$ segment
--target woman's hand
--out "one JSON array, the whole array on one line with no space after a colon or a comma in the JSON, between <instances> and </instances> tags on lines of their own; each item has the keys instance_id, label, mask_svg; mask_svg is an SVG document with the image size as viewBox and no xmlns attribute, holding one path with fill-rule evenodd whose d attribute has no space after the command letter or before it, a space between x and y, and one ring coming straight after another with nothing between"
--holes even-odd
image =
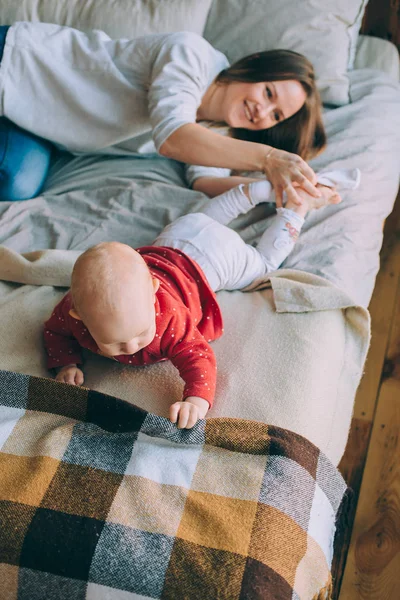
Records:
<instances>
[{"instance_id":1,"label":"woman's hand","mask_svg":"<svg viewBox=\"0 0 400 600\"><path fill-rule=\"evenodd\" d=\"M299 186L311 195L318 198L320 194L314 185L316 181L316 175L309 165L298 155L261 144L232 138L203 127L197 123L188 123L179 128L166 139L159 151L161 155L190 164L206 166L227 168L237 171L263 171L275 190L277 207L281 207L283 192L287 193L287 198L299 205L303 204L295 191L295 185ZM217 195L229 188L211 189L211 193L205 189L201 190L212 196Z\"/></svg>"},{"instance_id":2,"label":"woman's hand","mask_svg":"<svg viewBox=\"0 0 400 600\"><path fill-rule=\"evenodd\" d=\"M82 371L78 368L76 364L71 364L61 368L58 372L55 379L57 381L79 386L83 384L84 380L84 376Z\"/></svg>"},{"instance_id":3,"label":"woman's hand","mask_svg":"<svg viewBox=\"0 0 400 600\"><path fill-rule=\"evenodd\" d=\"M198 420L204 418L209 408L209 404L207 400L196 396L189 396L182 402L176 402L170 407L169 416L171 422L176 423L178 428L192 428Z\"/></svg>"},{"instance_id":4,"label":"woman's hand","mask_svg":"<svg viewBox=\"0 0 400 600\"><path fill-rule=\"evenodd\" d=\"M273 186L275 193L277 207L282 207L283 203L283 192L287 194L287 199L298 205L302 205L302 201L296 190L294 184L296 184L314 197L318 198L322 195L315 186L317 178L314 172L308 164L299 156L295 154L274 148L267 152L264 164L263 170L267 178Z\"/></svg>"}]
</instances>

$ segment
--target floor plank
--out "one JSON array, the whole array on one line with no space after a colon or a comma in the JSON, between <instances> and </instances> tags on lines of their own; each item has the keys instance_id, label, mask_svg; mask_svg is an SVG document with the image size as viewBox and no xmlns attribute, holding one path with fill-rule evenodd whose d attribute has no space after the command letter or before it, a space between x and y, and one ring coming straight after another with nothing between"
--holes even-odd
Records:
<instances>
[{"instance_id":1,"label":"floor plank","mask_svg":"<svg viewBox=\"0 0 400 600\"><path fill-rule=\"evenodd\" d=\"M381 389L359 500L340 595L343 600L398 600L400 580L400 442L399 438L400 424L400 380L391 377L384 382Z\"/></svg>"},{"instance_id":2,"label":"floor plank","mask_svg":"<svg viewBox=\"0 0 400 600\"><path fill-rule=\"evenodd\" d=\"M381 384L367 457L341 589L340 596L344 600L397 600L400 596L400 445L400 267L393 274L397 285L392 321L382 374ZM400 257L400 236L397 234L394 252ZM381 295L381 302L386 297Z\"/></svg>"},{"instance_id":3,"label":"floor plank","mask_svg":"<svg viewBox=\"0 0 400 600\"><path fill-rule=\"evenodd\" d=\"M400 192L393 212L386 222L384 240L381 253L381 267L377 277L374 293L369 308L371 315L371 344L366 363L366 369L356 396L355 405L348 442L339 469L354 493L354 497L348 518L349 528L341 533L335 541L335 550L332 568L332 575L334 584L333 600L348 600L340 594L342 580L352 533L352 529L366 460L381 381L383 373L390 374L393 369L393 364L387 356L390 339L400 339L400 332L391 334L393 327L393 317L396 304L397 282L400 272Z\"/></svg>"},{"instance_id":4,"label":"floor plank","mask_svg":"<svg viewBox=\"0 0 400 600\"><path fill-rule=\"evenodd\" d=\"M353 491L354 497L349 510L348 521L351 526L354 521L357 504L356 502L361 484L370 437L373 422L362 419L355 419L353 418L345 454L339 466L339 469ZM340 534L336 536L335 541L334 555L332 565L333 591L332 600L338 599L352 533L351 527L341 529Z\"/></svg>"},{"instance_id":5,"label":"floor plank","mask_svg":"<svg viewBox=\"0 0 400 600\"><path fill-rule=\"evenodd\" d=\"M372 322L371 327L371 344L366 363L366 368L356 397L353 417L371 422L374 417L378 392L382 371L386 368L385 357L392 322L392 318L396 295L397 279L400 269L400 193L399 193L392 213L385 223L384 240L380 256L381 266L377 277L374 291L369 308Z\"/></svg>"}]
</instances>

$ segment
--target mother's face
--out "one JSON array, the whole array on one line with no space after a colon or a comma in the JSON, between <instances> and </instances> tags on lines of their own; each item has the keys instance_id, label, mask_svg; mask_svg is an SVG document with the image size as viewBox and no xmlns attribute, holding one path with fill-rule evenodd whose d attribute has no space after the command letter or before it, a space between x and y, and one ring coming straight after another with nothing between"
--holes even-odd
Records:
<instances>
[{"instance_id":1,"label":"mother's face","mask_svg":"<svg viewBox=\"0 0 400 600\"><path fill-rule=\"evenodd\" d=\"M306 99L306 93L301 83L295 80L278 81L251 83L233 82L225 85L221 106L224 121L233 128L243 128L253 130L267 129L290 117L300 110Z\"/></svg>"}]
</instances>

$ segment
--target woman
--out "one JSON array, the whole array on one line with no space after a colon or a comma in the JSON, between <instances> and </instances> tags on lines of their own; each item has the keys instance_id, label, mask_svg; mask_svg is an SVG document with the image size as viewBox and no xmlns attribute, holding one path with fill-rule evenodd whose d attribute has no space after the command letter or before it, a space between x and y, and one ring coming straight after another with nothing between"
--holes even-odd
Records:
<instances>
[{"instance_id":1,"label":"woman","mask_svg":"<svg viewBox=\"0 0 400 600\"><path fill-rule=\"evenodd\" d=\"M239 81L243 91L248 90L248 99L246 103L256 113L251 127L245 122L235 128L217 126L212 123L203 123L203 125L235 138L263 144L297 154L307 161L322 151L326 143L326 137L321 116L321 102L315 86L314 72L311 63L300 54L285 50L274 50L251 55L242 59L216 77L216 83L225 86L232 96L232 88L239 91ZM260 180L247 177L231 176L231 169L201 167L195 165L186 167L187 181L193 189L201 191L212 197L220 194L240 184L244 184ZM299 87L306 96L303 106L290 117L290 102L295 103ZM284 103L285 112L277 110L277 97ZM278 205L282 205L282 188L278 193ZM278 159L278 154L274 153L274 158Z\"/></svg>"},{"instance_id":2,"label":"woman","mask_svg":"<svg viewBox=\"0 0 400 600\"><path fill-rule=\"evenodd\" d=\"M286 53L304 63L310 74L307 86L296 74L296 69L290 69L275 81L264 81L262 72L257 74L257 59L254 64L241 61L230 68L227 59L200 36L192 33L181 33L145 36L134 40L111 40L105 33L98 31L84 33L74 29L51 24L20 22L8 28L0 28L0 108L2 117L0 143L0 199L11 200L32 197L38 193L46 177L51 151L50 142L73 153L136 154L148 150L150 134L159 154L187 163L249 171L263 171L275 188L278 206L283 190L291 200L300 202L292 184L296 184L318 198L314 172L299 155L273 148L263 137L263 133L280 121L290 121L290 130L303 141L289 145L306 156L321 149L325 142L320 112L320 103L309 62L293 53ZM232 129L234 137L221 135L200 125L199 120L225 123Z\"/></svg>"}]
</instances>

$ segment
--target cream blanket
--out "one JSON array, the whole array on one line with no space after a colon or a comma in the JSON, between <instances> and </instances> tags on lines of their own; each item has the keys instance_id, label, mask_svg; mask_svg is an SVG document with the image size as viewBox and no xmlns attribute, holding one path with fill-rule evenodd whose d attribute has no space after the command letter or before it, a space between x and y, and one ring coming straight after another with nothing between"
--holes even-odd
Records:
<instances>
[{"instance_id":1,"label":"cream blanket","mask_svg":"<svg viewBox=\"0 0 400 600\"><path fill-rule=\"evenodd\" d=\"M251 419L292 430L310 440L326 454L334 464L338 463L345 447L352 411L352 401L361 376L369 341L369 316L365 309L356 306L346 294L322 278L299 271L281 270L271 276L272 289L242 293L218 293L225 323L225 335L213 345L218 363L218 379L215 405L208 415ZM0 279L27 284L23 286L9 286L1 301L0 337L2 341L0 353L0 368L46 377L45 357L41 341L43 322L65 291L48 286L68 286L73 265L80 251L50 250L21 254L0 246ZM145 368L129 368L87 352L85 366L86 386L118 397L166 417L169 405L181 395L182 381L172 364L164 363Z\"/></svg>"}]
</instances>

